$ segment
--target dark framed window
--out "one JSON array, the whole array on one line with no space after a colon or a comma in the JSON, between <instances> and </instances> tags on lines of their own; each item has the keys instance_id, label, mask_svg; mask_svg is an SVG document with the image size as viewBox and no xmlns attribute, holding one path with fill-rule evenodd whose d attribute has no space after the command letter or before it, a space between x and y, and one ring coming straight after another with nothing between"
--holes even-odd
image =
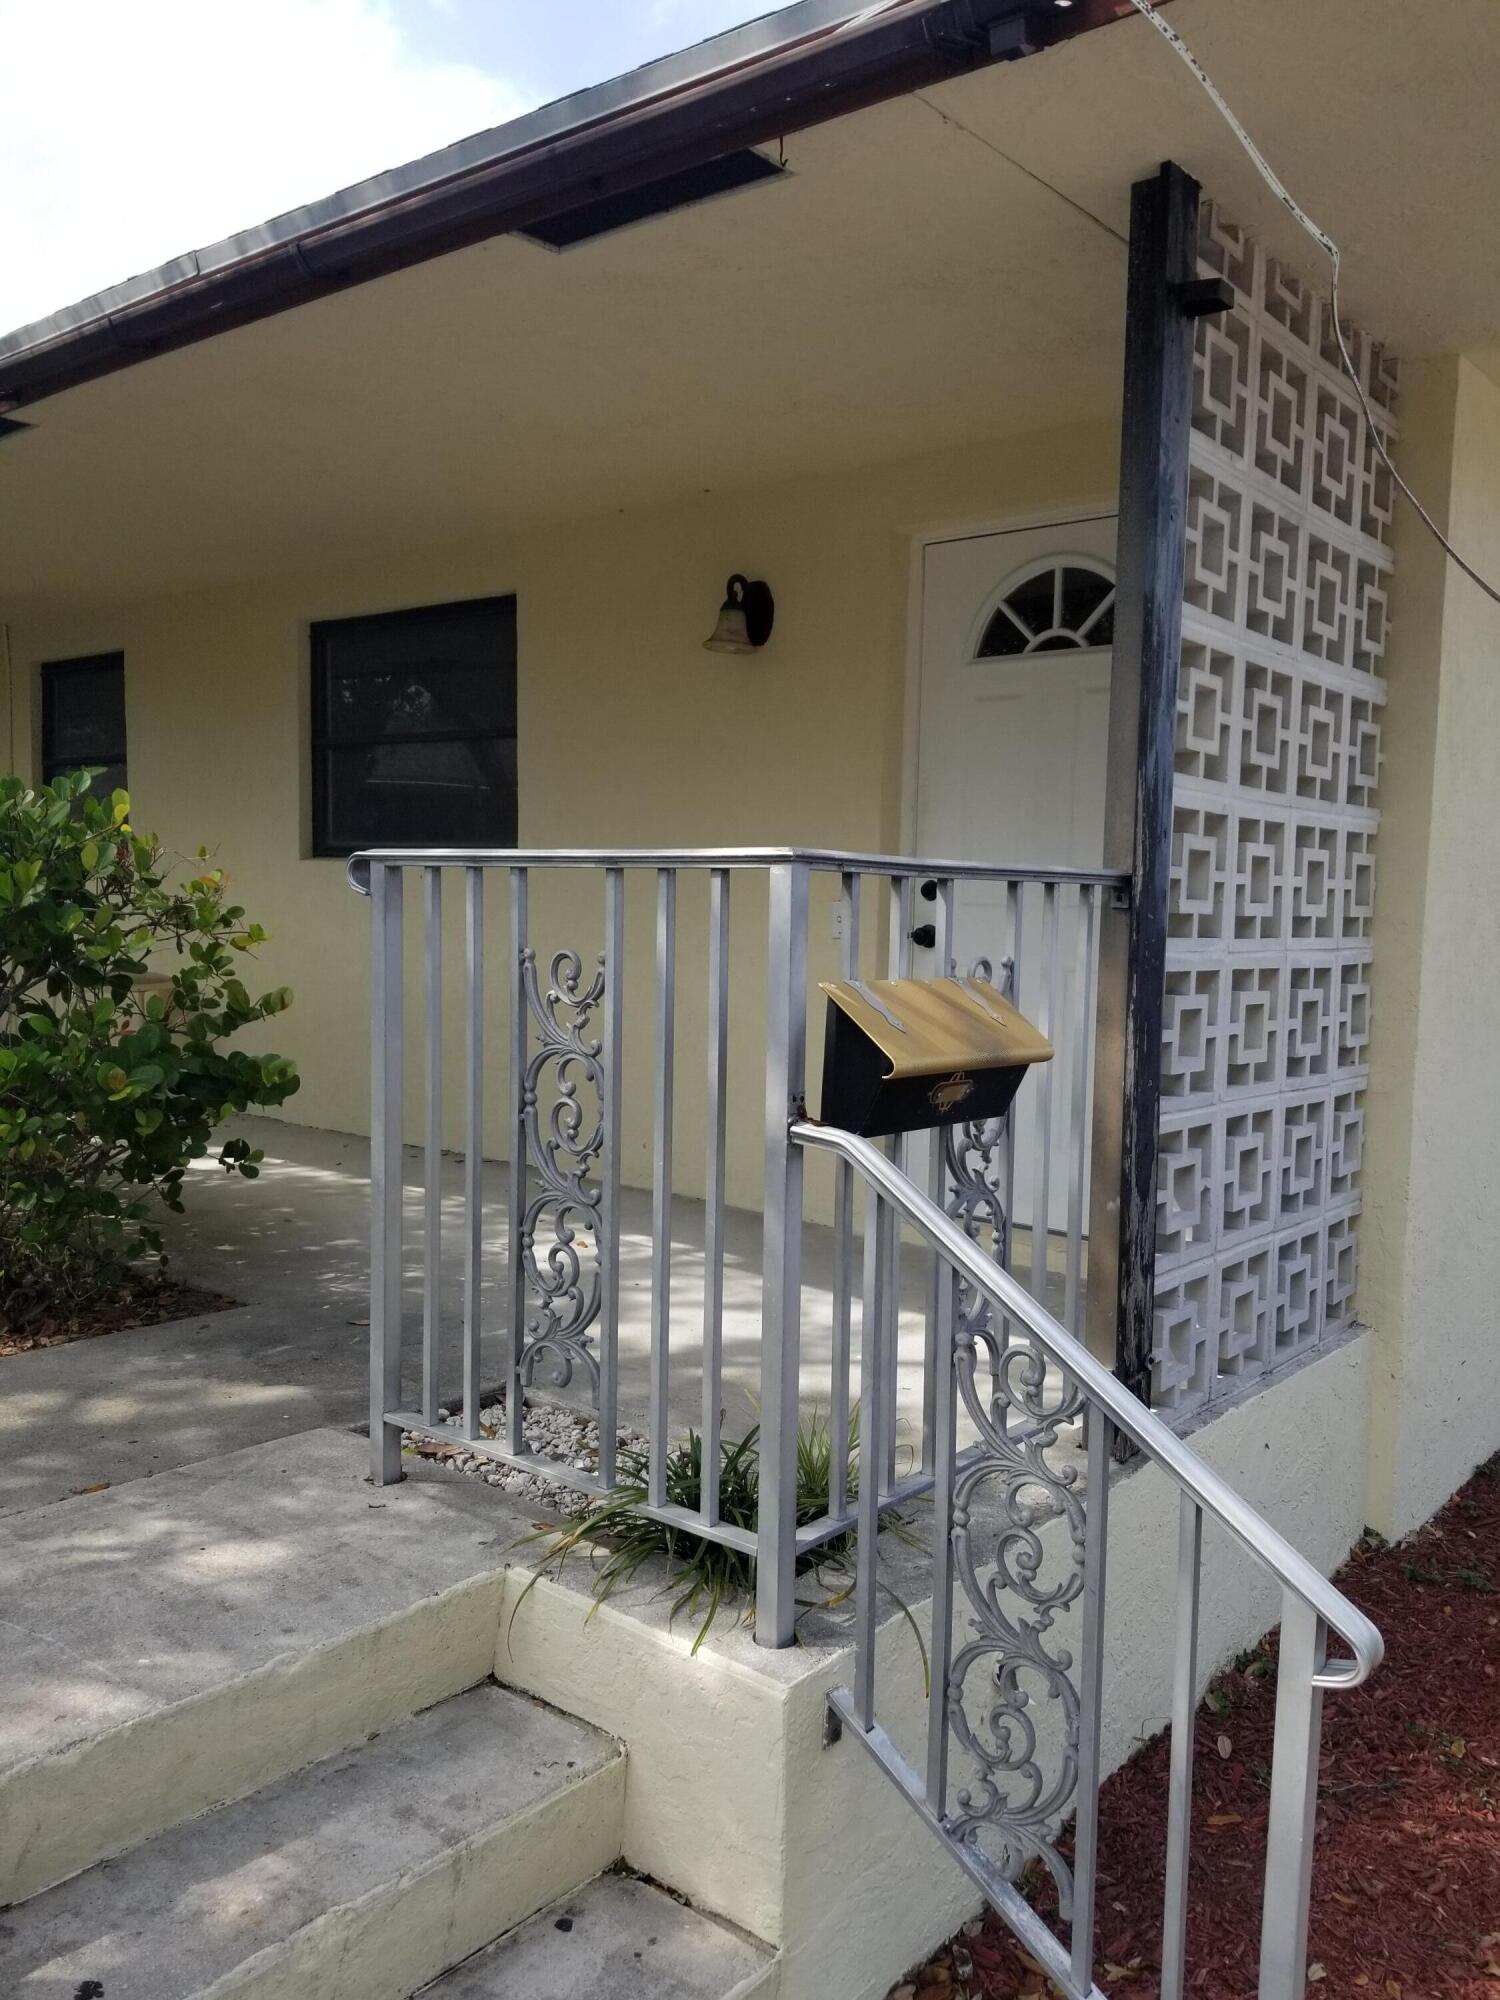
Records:
<instances>
[{"instance_id":1,"label":"dark framed window","mask_svg":"<svg viewBox=\"0 0 1500 2000\"><path fill-rule=\"evenodd\" d=\"M342 857L369 846L513 846L517 840L516 599L503 597L313 624L312 633L313 854Z\"/></svg>"},{"instance_id":2,"label":"dark framed window","mask_svg":"<svg viewBox=\"0 0 1500 2000\"><path fill-rule=\"evenodd\" d=\"M128 787L124 691L124 654L114 652L42 664L41 673L42 715L42 776L44 783L81 767L98 767L89 791L106 800L114 790Z\"/></svg>"}]
</instances>

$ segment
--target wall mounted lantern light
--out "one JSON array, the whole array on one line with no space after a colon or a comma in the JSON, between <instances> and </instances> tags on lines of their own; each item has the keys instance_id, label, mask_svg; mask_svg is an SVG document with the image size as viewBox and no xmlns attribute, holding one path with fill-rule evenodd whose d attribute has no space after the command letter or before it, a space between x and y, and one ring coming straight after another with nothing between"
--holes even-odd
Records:
<instances>
[{"instance_id":1,"label":"wall mounted lantern light","mask_svg":"<svg viewBox=\"0 0 1500 2000\"><path fill-rule=\"evenodd\" d=\"M771 590L764 581L750 580L737 573L730 576L714 630L704 644L704 649L714 653L744 655L753 653L767 642L774 623L774 602Z\"/></svg>"}]
</instances>

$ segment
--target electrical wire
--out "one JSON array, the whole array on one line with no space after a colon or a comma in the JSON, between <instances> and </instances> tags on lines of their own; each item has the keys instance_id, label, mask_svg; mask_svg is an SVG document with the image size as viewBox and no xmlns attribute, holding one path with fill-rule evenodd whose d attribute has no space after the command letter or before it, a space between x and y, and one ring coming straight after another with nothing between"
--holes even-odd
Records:
<instances>
[{"instance_id":1,"label":"electrical wire","mask_svg":"<svg viewBox=\"0 0 1500 2000\"><path fill-rule=\"evenodd\" d=\"M933 113L945 126L968 137L996 158L1064 203L1082 218L1110 237L1117 244L1128 251L1128 238L1112 225L999 146L989 137L963 122L948 109L938 104L918 88L911 93L913 99Z\"/></svg>"},{"instance_id":2,"label":"electrical wire","mask_svg":"<svg viewBox=\"0 0 1500 2000\"><path fill-rule=\"evenodd\" d=\"M1331 307L1333 331L1341 361L1365 416L1373 448L1386 466L1396 486L1449 558L1493 601L1500 605L1500 590L1460 554L1393 463L1348 347L1340 313L1341 252L1336 241L1301 208L1232 110L1208 72L1182 36L1162 17L1150 0L1131 0L1131 4L1161 35L1201 85L1270 190L1310 238L1329 257L1331 268Z\"/></svg>"}]
</instances>

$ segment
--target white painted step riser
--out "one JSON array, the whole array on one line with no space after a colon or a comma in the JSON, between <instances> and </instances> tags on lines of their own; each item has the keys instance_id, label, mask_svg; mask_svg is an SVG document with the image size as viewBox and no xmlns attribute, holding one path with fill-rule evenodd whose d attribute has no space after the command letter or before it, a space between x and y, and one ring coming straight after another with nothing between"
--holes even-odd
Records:
<instances>
[{"instance_id":1,"label":"white painted step riser","mask_svg":"<svg viewBox=\"0 0 1500 2000\"><path fill-rule=\"evenodd\" d=\"M359 1743L489 1678L505 1580L493 1573L456 1585L386 1619L307 1653L286 1655L188 1700L157 1708L62 1751L12 1768L0 1778L0 1907L21 1902L206 1810L239 1799L292 1772Z\"/></svg>"}]
</instances>

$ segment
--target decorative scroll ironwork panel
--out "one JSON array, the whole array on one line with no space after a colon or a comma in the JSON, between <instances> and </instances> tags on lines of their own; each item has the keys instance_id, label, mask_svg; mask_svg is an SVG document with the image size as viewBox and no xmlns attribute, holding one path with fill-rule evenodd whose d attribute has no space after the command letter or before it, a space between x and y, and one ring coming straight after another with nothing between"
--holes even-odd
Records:
<instances>
[{"instance_id":1,"label":"decorative scroll ironwork panel","mask_svg":"<svg viewBox=\"0 0 1500 2000\"><path fill-rule=\"evenodd\" d=\"M597 1403L600 1380L595 1331L602 1307L602 1186L598 1169L605 1142L606 1088L602 1038L596 1029L605 996L606 969L603 954L589 973L576 951L556 952L544 986L535 950L528 946L520 952L519 983L527 1018L526 1053L520 1073L525 1185L520 1234L522 1311L517 1363L521 1381L565 1388L581 1375Z\"/></svg>"},{"instance_id":2,"label":"decorative scroll ironwork panel","mask_svg":"<svg viewBox=\"0 0 1500 2000\"><path fill-rule=\"evenodd\" d=\"M1337 1332L1353 1309L1369 1012L1369 974L1393 495L1356 396L1341 370L1324 299L1207 205L1200 244L1201 268L1234 284L1233 311L1199 323L1189 493L1183 651L1179 680L1172 893L1162 1073L1163 1107L1153 1394L1164 1409L1194 1409ZM1357 335L1350 345L1384 439L1393 436L1398 370L1380 347Z\"/></svg>"},{"instance_id":3,"label":"decorative scroll ironwork panel","mask_svg":"<svg viewBox=\"0 0 1500 2000\"><path fill-rule=\"evenodd\" d=\"M954 1485L950 1545L962 1624L968 1633L953 1649L942 1696L954 1750L945 1827L954 1838L977 1845L1012 1880L1032 1861L1052 1875L1064 1914L1071 1910L1072 1871L1055 1843L1079 1781L1081 1699L1075 1630L1085 1579L1086 1495L1075 1441L1084 1399L1070 1378L1060 1377L1029 1344L1007 1347L995 1366L993 1346L959 1330L954 1347L959 1396L977 1435L977 1448L959 1472ZM1058 1515L1066 1532L1041 1532Z\"/></svg>"}]
</instances>

